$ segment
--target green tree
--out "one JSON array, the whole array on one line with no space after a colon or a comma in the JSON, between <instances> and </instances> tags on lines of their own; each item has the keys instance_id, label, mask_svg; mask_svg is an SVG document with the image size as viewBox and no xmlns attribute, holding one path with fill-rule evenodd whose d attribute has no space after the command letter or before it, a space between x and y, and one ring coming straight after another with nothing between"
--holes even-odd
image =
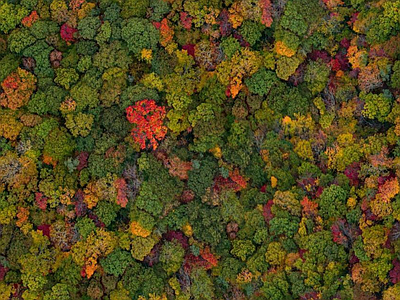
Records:
<instances>
[{"instance_id":1,"label":"green tree","mask_svg":"<svg viewBox=\"0 0 400 300\"><path fill-rule=\"evenodd\" d=\"M260 39L262 35L262 30L264 26L259 23L253 22L255 21L245 20L240 28L239 32L248 43L252 46L254 46Z\"/></svg>"},{"instance_id":2,"label":"green tree","mask_svg":"<svg viewBox=\"0 0 400 300\"><path fill-rule=\"evenodd\" d=\"M361 92L359 97L365 102L364 109L361 113L366 117L372 119L376 119L381 122L384 122L386 117L387 117L391 110L392 102L392 95L387 91L381 94L376 94Z\"/></svg>"},{"instance_id":3,"label":"green tree","mask_svg":"<svg viewBox=\"0 0 400 300\"><path fill-rule=\"evenodd\" d=\"M243 261L246 261L246 258L252 255L256 249L253 243L249 240L243 240L235 239L232 243L232 247L231 254L239 258Z\"/></svg>"},{"instance_id":4,"label":"green tree","mask_svg":"<svg viewBox=\"0 0 400 300\"><path fill-rule=\"evenodd\" d=\"M190 290L192 296L197 300L204 299L209 300L214 299L214 288L212 282L210 278L207 274L205 270L198 268L194 270L191 273L192 284Z\"/></svg>"},{"instance_id":5,"label":"green tree","mask_svg":"<svg viewBox=\"0 0 400 300\"><path fill-rule=\"evenodd\" d=\"M158 241L155 237L151 236L145 238L137 236L131 240L132 247L131 252L132 257L136 259L136 260L143 261L143 260L150 252Z\"/></svg>"},{"instance_id":6,"label":"green tree","mask_svg":"<svg viewBox=\"0 0 400 300\"><path fill-rule=\"evenodd\" d=\"M301 63L301 59L296 56L288 57L285 56L281 57L277 60L276 73L279 78L284 80L288 80L291 75L293 75L300 64Z\"/></svg>"},{"instance_id":7,"label":"green tree","mask_svg":"<svg viewBox=\"0 0 400 300\"><path fill-rule=\"evenodd\" d=\"M132 262L132 257L130 253L121 249L122 248L117 248L110 254L105 258L100 260L100 263L106 273L111 274L118 277L122 275Z\"/></svg>"},{"instance_id":8,"label":"green tree","mask_svg":"<svg viewBox=\"0 0 400 300\"><path fill-rule=\"evenodd\" d=\"M75 225L75 227L78 231L81 236L85 239L87 238L90 233L96 229L96 227L92 219L91 219L87 217L83 217L83 218L78 220Z\"/></svg>"},{"instance_id":9,"label":"green tree","mask_svg":"<svg viewBox=\"0 0 400 300\"><path fill-rule=\"evenodd\" d=\"M122 29L121 36L123 40L127 43L129 51L138 56L143 49L150 49L155 50L157 44L159 40L159 34L157 30L148 20L139 18L130 18L122 23Z\"/></svg>"},{"instance_id":10,"label":"green tree","mask_svg":"<svg viewBox=\"0 0 400 300\"><path fill-rule=\"evenodd\" d=\"M185 252L181 245L178 241L174 240L170 242L166 241L163 245L160 254L159 258L163 268L167 273L169 275L178 271L182 264L184 259Z\"/></svg>"},{"instance_id":11,"label":"green tree","mask_svg":"<svg viewBox=\"0 0 400 300\"><path fill-rule=\"evenodd\" d=\"M391 86L394 88L400 88L400 61L395 61L394 66L393 64L392 72L393 72L391 76Z\"/></svg>"},{"instance_id":12,"label":"green tree","mask_svg":"<svg viewBox=\"0 0 400 300\"><path fill-rule=\"evenodd\" d=\"M29 12L26 8L19 5L16 5L8 2L8 1L4 0L0 1L0 31L7 34L10 30L14 29Z\"/></svg>"},{"instance_id":13,"label":"green tree","mask_svg":"<svg viewBox=\"0 0 400 300\"><path fill-rule=\"evenodd\" d=\"M68 90L69 90L71 86L77 82L79 78L79 76L75 70L76 69L70 68L57 68L55 72L56 73L56 77L53 81L58 84Z\"/></svg>"},{"instance_id":14,"label":"green tree","mask_svg":"<svg viewBox=\"0 0 400 300\"><path fill-rule=\"evenodd\" d=\"M97 33L97 32L101 25L101 20L97 17L93 16L88 16L84 18L78 23L78 30L81 37L85 39L94 39Z\"/></svg>"},{"instance_id":15,"label":"green tree","mask_svg":"<svg viewBox=\"0 0 400 300\"><path fill-rule=\"evenodd\" d=\"M222 39L222 43L221 41L220 46L224 53L228 58L232 58L232 57L240 48L240 44L237 39L236 39L232 37L229 37Z\"/></svg>"},{"instance_id":16,"label":"green tree","mask_svg":"<svg viewBox=\"0 0 400 300\"><path fill-rule=\"evenodd\" d=\"M347 198L347 194L345 190L339 186L333 184L327 188L323 190L323 191L320 197L319 203L320 213L323 219L328 220L331 218L336 218L341 217L345 214L347 210L346 205Z\"/></svg>"},{"instance_id":17,"label":"green tree","mask_svg":"<svg viewBox=\"0 0 400 300\"><path fill-rule=\"evenodd\" d=\"M247 87L248 87L250 92L257 94L261 96L266 96L274 86L275 85L276 85L279 80L276 76L274 72L264 69L266 68L262 68L259 70L249 78L245 79L245 83Z\"/></svg>"},{"instance_id":18,"label":"green tree","mask_svg":"<svg viewBox=\"0 0 400 300\"><path fill-rule=\"evenodd\" d=\"M122 2L122 9L121 14L123 18L127 19L133 17L145 17L146 12L149 6L150 2L149 0L128 0Z\"/></svg>"},{"instance_id":19,"label":"green tree","mask_svg":"<svg viewBox=\"0 0 400 300\"><path fill-rule=\"evenodd\" d=\"M196 195L200 197L204 195L206 189L212 184L213 180L216 170L217 166L214 160L210 157L207 159L205 159L199 164L195 162L193 165L193 169L188 172L189 179L188 180L188 186L191 190L195 192Z\"/></svg>"},{"instance_id":20,"label":"green tree","mask_svg":"<svg viewBox=\"0 0 400 300\"><path fill-rule=\"evenodd\" d=\"M324 63L317 61L311 61L307 66L304 76L304 80L308 83L308 87L313 94L316 94L322 91L325 87L328 81L329 73L330 75L330 70L328 66Z\"/></svg>"},{"instance_id":21,"label":"green tree","mask_svg":"<svg viewBox=\"0 0 400 300\"><path fill-rule=\"evenodd\" d=\"M68 285L64 284L58 283L51 288L51 291L47 291L44 297L45 300L58 300L56 299L63 300L68 300L72 299L70 297L69 289Z\"/></svg>"},{"instance_id":22,"label":"green tree","mask_svg":"<svg viewBox=\"0 0 400 300\"><path fill-rule=\"evenodd\" d=\"M17 29L12 31L9 36L8 40L9 44L8 46L11 52L18 53L20 53L29 46L33 44L36 40L36 38L32 35L31 34L27 28L20 28L22 29Z\"/></svg>"},{"instance_id":23,"label":"green tree","mask_svg":"<svg viewBox=\"0 0 400 300\"><path fill-rule=\"evenodd\" d=\"M67 114L65 117L65 125L70 131L74 137L80 136L84 137L88 136L91 130L94 120L94 116L91 114L86 114L79 112L76 114Z\"/></svg>"},{"instance_id":24,"label":"green tree","mask_svg":"<svg viewBox=\"0 0 400 300\"><path fill-rule=\"evenodd\" d=\"M2 81L12 72L16 70L20 63L20 59L19 57L14 55L15 54L8 53L8 54L1 58L0 63L2 67L1 69L0 67L0 82L4 82Z\"/></svg>"},{"instance_id":25,"label":"green tree","mask_svg":"<svg viewBox=\"0 0 400 300\"><path fill-rule=\"evenodd\" d=\"M284 265L284 261L286 256L285 250L279 242L273 242L268 245L267 251L265 254L266 260L269 264L277 266L281 266Z\"/></svg>"},{"instance_id":26,"label":"green tree","mask_svg":"<svg viewBox=\"0 0 400 300\"><path fill-rule=\"evenodd\" d=\"M66 91L59 87L53 85L47 86L44 90L40 89L34 94L32 96L27 106L29 112L34 113L41 115L47 114L49 113L53 115L59 115L59 110L61 102L63 101L66 95Z\"/></svg>"},{"instance_id":27,"label":"green tree","mask_svg":"<svg viewBox=\"0 0 400 300\"><path fill-rule=\"evenodd\" d=\"M64 130L57 128L52 130L46 139L43 150L43 154L50 157L56 161L60 161L72 154L72 153L75 148L75 144L70 134L66 133Z\"/></svg>"},{"instance_id":28,"label":"green tree","mask_svg":"<svg viewBox=\"0 0 400 300\"><path fill-rule=\"evenodd\" d=\"M99 218L107 227L116 219L118 210L119 210L120 206L115 203L114 203L107 201L100 201L97 205L94 210L95 213Z\"/></svg>"}]
</instances>

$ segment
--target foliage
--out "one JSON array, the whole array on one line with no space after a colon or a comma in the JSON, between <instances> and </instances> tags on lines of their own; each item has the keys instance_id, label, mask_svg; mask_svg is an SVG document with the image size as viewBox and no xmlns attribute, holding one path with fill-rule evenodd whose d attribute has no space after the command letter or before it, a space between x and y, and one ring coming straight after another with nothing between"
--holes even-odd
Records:
<instances>
[{"instance_id":1,"label":"foliage","mask_svg":"<svg viewBox=\"0 0 400 300\"><path fill-rule=\"evenodd\" d=\"M3 33L7 33L11 30L13 29L21 22L22 18L26 16L29 12L26 8L21 6L22 5L15 5L4 0L0 1L0 31Z\"/></svg>"},{"instance_id":2,"label":"foliage","mask_svg":"<svg viewBox=\"0 0 400 300\"><path fill-rule=\"evenodd\" d=\"M146 140L149 140L151 147L155 150L158 144L157 142L163 139L167 132L167 128L163 124L163 120L165 117L166 112L164 107L160 107L156 105L154 100L144 100L137 102L135 105L127 107L126 112L128 121L136 125L132 130L131 134L132 134L134 141L138 143L142 149L146 149Z\"/></svg>"},{"instance_id":3,"label":"foliage","mask_svg":"<svg viewBox=\"0 0 400 300\"><path fill-rule=\"evenodd\" d=\"M371 119L376 119L381 122L383 122L386 116L390 113L391 107L392 99L391 95L386 93L382 94L373 94L371 93L367 94L363 92L360 94L360 98L365 101L363 113L364 116Z\"/></svg>"},{"instance_id":4,"label":"foliage","mask_svg":"<svg viewBox=\"0 0 400 300\"><path fill-rule=\"evenodd\" d=\"M182 264L184 259L184 256L185 252L181 245L176 239L171 242L166 241L161 250L159 259L162 264L163 268L169 275L174 273L178 271Z\"/></svg>"},{"instance_id":5,"label":"foliage","mask_svg":"<svg viewBox=\"0 0 400 300\"><path fill-rule=\"evenodd\" d=\"M139 55L143 49L150 49L155 50L157 44L159 40L159 34L155 27L151 24L148 20L140 18L131 18L123 22L122 26L121 35L122 39L127 43L129 51L136 55Z\"/></svg>"},{"instance_id":6,"label":"foliage","mask_svg":"<svg viewBox=\"0 0 400 300\"><path fill-rule=\"evenodd\" d=\"M22 69L18 68L17 71L7 76L1 84L3 91L0 95L0 105L15 110L28 103L32 94L35 89L36 79L34 75Z\"/></svg>"},{"instance_id":7,"label":"foliage","mask_svg":"<svg viewBox=\"0 0 400 300\"><path fill-rule=\"evenodd\" d=\"M400 292L400 184L400 35L400 0L284 0L125 0L0 0L0 298L33 300L102 299L114 300L219 299L325 299L398 299Z\"/></svg>"}]
</instances>

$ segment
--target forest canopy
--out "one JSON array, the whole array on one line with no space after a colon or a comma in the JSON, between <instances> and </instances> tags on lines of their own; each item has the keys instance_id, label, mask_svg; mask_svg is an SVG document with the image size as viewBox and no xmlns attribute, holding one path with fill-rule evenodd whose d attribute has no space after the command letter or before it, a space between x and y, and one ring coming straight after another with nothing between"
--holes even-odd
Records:
<instances>
[{"instance_id":1,"label":"forest canopy","mask_svg":"<svg viewBox=\"0 0 400 300\"><path fill-rule=\"evenodd\" d=\"M400 300L400 0L0 0L0 299L25 300L171 300L256 299L279 300Z\"/></svg>"}]
</instances>

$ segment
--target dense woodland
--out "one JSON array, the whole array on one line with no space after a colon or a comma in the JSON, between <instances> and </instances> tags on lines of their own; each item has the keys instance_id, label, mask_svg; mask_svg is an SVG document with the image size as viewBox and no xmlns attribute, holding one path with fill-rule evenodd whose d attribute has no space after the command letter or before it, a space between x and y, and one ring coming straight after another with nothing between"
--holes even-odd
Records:
<instances>
[{"instance_id":1,"label":"dense woodland","mask_svg":"<svg viewBox=\"0 0 400 300\"><path fill-rule=\"evenodd\" d=\"M108 300L206 300L217 299L316 300L400 300L400 0L11 0L0 0L0 299L49 300L103 299Z\"/></svg>"}]
</instances>

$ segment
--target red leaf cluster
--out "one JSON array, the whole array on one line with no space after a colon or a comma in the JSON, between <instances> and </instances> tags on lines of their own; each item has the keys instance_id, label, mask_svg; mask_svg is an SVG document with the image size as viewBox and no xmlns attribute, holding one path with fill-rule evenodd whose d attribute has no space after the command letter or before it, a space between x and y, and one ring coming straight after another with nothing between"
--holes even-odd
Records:
<instances>
[{"instance_id":1,"label":"red leaf cluster","mask_svg":"<svg viewBox=\"0 0 400 300\"><path fill-rule=\"evenodd\" d=\"M75 212L78 217L82 217L85 215L86 215L88 208L87 209L87 204L83 201L84 199L84 195L82 191L80 190L78 190L75 194L74 198Z\"/></svg>"},{"instance_id":2,"label":"red leaf cluster","mask_svg":"<svg viewBox=\"0 0 400 300\"><path fill-rule=\"evenodd\" d=\"M161 244L159 243L155 245L148 255L144 258L143 262L150 267L151 267L159 262L160 251L161 249Z\"/></svg>"},{"instance_id":3,"label":"red leaf cluster","mask_svg":"<svg viewBox=\"0 0 400 300\"><path fill-rule=\"evenodd\" d=\"M317 195L319 187L318 184L317 179L312 177L307 177L300 180L298 180L298 185L314 199L314 198L318 197Z\"/></svg>"},{"instance_id":4,"label":"red leaf cluster","mask_svg":"<svg viewBox=\"0 0 400 300\"><path fill-rule=\"evenodd\" d=\"M358 173L360 169L360 164L356 162L353 163L345 169L344 173L349 180L351 185L353 186L357 186L359 183L359 175Z\"/></svg>"},{"instance_id":5,"label":"red leaf cluster","mask_svg":"<svg viewBox=\"0 0 400 300\"><path fill-rule=\"evenodd\" d=\"M260 0L260 2L259 3L262 10L262 12L261 23L265 25L267 27L271 27L272 23L273 23L272 12L273 10L271 0Z\"/></svg>"},{"instance_id":6,"label":"red leaf cluster","mask_svg":"<svg viewBox=\"0 0 400 300\"><path fill-rule=\"evenodd\" d=\"M36 87L36 77L31 73L25 70L18 68L16 71L7 76L1 84L1 88L3 89L3 93L0 94L0 105L7 107L13 110L15 110L27 104L30 98Z\"/></svg>"},{"instance_id":7,"label":"red leaf cluster","mask_svg":"<svg viewBox=\"0 0 400 300\"><path fill-rule=\"evenodd\" d=\"M180 231L175 231L171 230L164 234L164 238L168 241L170 241L175 240L181 244L182 248L186 249L184 250L188 249L189 245L189 242L187 237Z\"/></svg>"},{"instance_id":8,"label":"red leaf cluster","mask_svg":"<svg viewBox=\"0 0 400 300\"><path fill-rule=\"evenodd\" d=\"M185 257L184 268L187 272L188 272L194 268L198 267L203 268L207 270L217 266L218 262L217 257L213 254L211 252L209 247L204 248L206 249L201 249L200 251L200 255L196 256L190 253Z\"/></svg>"},{"instance_id":9,"label":"red leaf cluster","mask_svg":"<svg viewBox=\"0 0 400 300\"><path fill-rule=\"evenodd\" d=\"M345 221L343 220L338 220L336 223L331 226L331 230L333 237L333 241L336 243L343 245L347 243L347 237L346 237L341 229L341 227L344 227L345 225Z\"/></svg>"},{"instance_id":10,"label":"red leaf cluster","mask_svg":"<svg viewBox=\"0 0 400 300\"><path fill-rule=\"evenodd\" d=\"M341 70L344 71L348 70L350 66L349 63L346 53L342 52L339 52L329 63L333 71L337 71Z\"/></svg>"},{"instance_id":11,"label":"red leaf cluster","mask_svg":"<svg viewBox=\"0 0 400 300\"><path fill-rule=\"evenodd\" d=\"M235 169L234 171L230 171L229 174L230 178L225 178L221 176L217 176L214 181L213 191L218 193L222 190L232 189L236 192L237 192L247 187L247 181L243 176L239 174L239 170Z\"/></svg>"},{"instance_id":12,"label":"red leaf cluster","mask_svg":"<svg viewBox=\"0 0 400 300\"><path fill-rule=\"evenodd\" d=\"M232 30L232 26L230 22L229 21L229 12L225 9L220 13L219 17L220 23L219 22L220 29L219 27L222 36L229 36L230 33L231 35Z\"/></svg>"},{"instance_id":13,"label":"red leaf cluster","mask_svg":"<svg viewBox=\"0 0 400 300\"><path fill-rule=\"evenodd\" d=\"M77 158L79 161L79 163L77 167L77 170L80 171L88 166L88 162L89 154L88 152L80 152Z\"/></svg>"},{"instance_id":14,"label":"red leaf cluster","mask_svg":"<svg viewBox=\"0 0 400 300\"><path fill-rule=\"evenodd\" d=\"M78 10L82 5L84 2L85 4L85 0L71 0L69 4L69 7L74 11Z\"/></svg>"},{"instance_id":15,"label":"red leaf cluster","mask_svg":"<svg viewBox=\"0 0 400 300\"><path fill-rule=\"evenodd\" d=\"M0 281L4 280L4 278L6 274L9 269L0 264Z\"/></svg>"},{"instance_id":16,"label":"red leaf cluster","mask_svg":"<svg viewBox=\"0 0 400 300\"><path fill-rule=\"evenodd\" d=\"M238 191L242 189L245 189L247 185L247 182L245 178L241 175L240 174L238 169L233 170L235 171L231 171L229 175L231 180L235 183L236 183L235 191Z\"/></svg>"},{"instance_id":17,"label":"red leaf cluster","mask_svg":"<svg viewBox=\"0 0 400 300\"><path fill-rule=\"evenodd\" d=\"M205 247L205 248L200 250L200 254L202 258L208 262L210 266L210 268L215 267L218 265L218 261L217 257L213 254L211 253L210 248L211 247Z\"/></svg>"},{"instance_id":18,"label":"red leaf cluster","mask_svg":"<svg viewBox=\"0 0 400 300\"><path fill-rule=\"evenodd\" d=\"M270 221L274 218L274 214L272 213L271 209L274 203L273 204L273 200L269 200L263 207L263 216L266 223L269 224Z\"/></svg>"},{"instance_id":19,"label":"red leaf cluster","mask_svg":"<svg viewBox=\"0 0 400 300\"><path fill-rule=\"evenodd\" d=\"M234 31L233 36L239 43L241 47L250 47L250 44L246 41L242 35L237 32L235 32Z\"/></svg>"},{"instance_id":20,"label":"red leaf cluster","mask_svg":"<svg viewBox=\"0 0 400 300\"><path fill-rule=\"evenodd\" d=\"M60 33L62 39L67 42L74 42L75 40L74 34L79 30L76 29L71 27L65 23L61 26Z\"/></svg>"},{"instance_id":21,"label":"red leaf cluster","mask_svg":"<svg viewBox=\"0 0 400 300\"><path fill-rule=\"evenodd\" d=\"M313 291L311 292L309 292L301 296L300 297L301 300L315 300L320 299L320 298L317 292Z\"/></svg>"},{"instance_id":22,"label":"red leaf cluster","mask_svg":"<svg viewBox=\"0 0 400 300\"><path fill-rule=\"evenodd\" d=\"M36 228L41 231L42 231L43 236L46 236L50 238L50 228L51 226L47 224L43 224L41 225L40 225Z\"/></svg>"},{"instance_id":23,"label":"red leaf cluster","mask_svg":"<svg viewBox=\"0 0 400 300\"><path fill-rule=\"evenodd\" d=\"M186 30L190 30L192 25L192 17L189 16L187 12L180 12L180 20L183 26Z\"/></svg>"},{"instance_id":24,"label":"red leaf cluster","mask_svg":"<svg viewBox=\"0 0 400 300\"><path fill-rule=\"evenodd\" d=\"M195 45L193 44L187 44L182 46L182 49L187 51L187 54L193 57L194 59L195 57Z\"/></svg>"},{"instance_id":25,"label":"red leaf cluster","mask_svg":"<svg viewBox=\"0 0 400 300\"><path fill-rule=\"evenodd\" d=\"M222 190L227 189L234 189L236 188L236 184L229 178L225 178L221 176L219 176L215 178L214 182L213 191L218 193L219 192Z\"/></svg>"},{"instance_id":26,"label":"red leaf cluster","mask_svg":"<svg viewBox=\"0 0 400 300\"><path fill-rule=\"evenodd\" d=\"M165 107L157 106L154 100L149 100L145 99L134 104L126 109L127 118L129 122L137 125L133 128L131 133L134 140L136 142L140 145L141 149L146 149L146 142L148 140L154 151L157 148L158 142L162 140L165 136L167 132L167 127L163 125L163 121L166 115L166 111Z\"/></svg>"},{"instance_id":27,"label":"red leaf cluster","mask_svg":"<svg viewBox=\"0 0 400 300\"><path fill-rule=\"evenodd\" d=\"M167 17L165 18L161 21L159 30L160 30L161 39L160 41L161 45L165 47L166 46L173 40L174 30L169 26Z\"/></svg>"},{"instance_id":28,"label":"red leaf cluster","mask_svg":"<svg viewBox=\"0 0 400 300\"><path fill-rule=\"evenodd\" d=\"M392 261L393 267L394 265L393 269L389 272L390 281L394 284L398 283L400 280L400 264L399 260L395 259Z\"/></svg>"},{"instance_id":29,"label":"red leaf cluster","mask_svg":"<svg viewBox=\"0 0 400 300\"><path fill-rule=\"evenodd\" d=\"M310 59L315 61L320 60L325 63L328 64L331 60L332 59L328 52L324 50L313 50L309 55L309 57Z\"/></svg>"},{"instance_id":30,"label":"red leaf cluster","mask_svg":"<svg viewBox=\"0 0 400 300\"><path fill-rule=\"evenodd\" d=\"M127 204L128 203L127 192L127 186L126 182L124 178L117 178L114 183L117 190L117 204L124 208Z\"/></svg>"},{"instance_id":31,"label":"red leaf cluster","mask_svg":"<svg viewBox=\"0 0 400 300\"><path fill-rule=\"evenodd\" d=\"M42 210L46 210L47 204L47 199L42 193L38 192L36 193L35 194L35 201L38 207Z\"/></svg>"}]
</instances>

